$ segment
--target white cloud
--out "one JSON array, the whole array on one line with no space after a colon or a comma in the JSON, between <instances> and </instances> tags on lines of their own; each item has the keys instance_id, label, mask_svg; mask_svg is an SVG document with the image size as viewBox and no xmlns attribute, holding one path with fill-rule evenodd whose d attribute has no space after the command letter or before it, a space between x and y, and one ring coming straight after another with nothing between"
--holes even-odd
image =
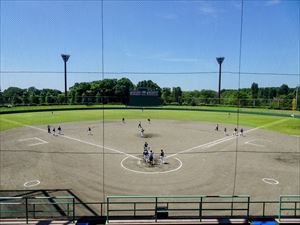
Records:
<instances>
[{"instance_id":1,"label":"white cloud","mask_svg":"<svg viewBox=\"0 0 300 225\"><path fill-rule=\"evenodd\" d=\"M219 12L213 5L207 2L199 2L198 12L203 15L208 16L217 17L217 16Z\"/></svg>"},{"instance_id":2,"label":"white cloud","mask_svg":"<svg viewBox=\"0 0 300 225\"><path fill-rule=\"evenodd\" d=\"M236 9L240 10L241 8L241 2L240 1L232 0L234 1L230 1L231 5Z\"/></svg>"},{"instance_id":3,"label":"white cloud","mask_svg":"<svg viewBox=\"0 0 300 225\"><path fill-rule=\"evenodd\" d=\"M281 0L270 0L266 1L265 5L267 6L271 6L280 4L281 2Z\"/></svg>"}]
</instances>

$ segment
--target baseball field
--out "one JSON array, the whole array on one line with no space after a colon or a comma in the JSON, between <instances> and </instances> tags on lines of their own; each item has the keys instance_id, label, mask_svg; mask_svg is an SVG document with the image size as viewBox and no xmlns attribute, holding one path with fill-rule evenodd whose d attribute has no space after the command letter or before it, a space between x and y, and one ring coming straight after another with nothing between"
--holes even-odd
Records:
<instances>
[{"instance_id":1,"label":"baseball field","mask_svg":"<svg viewBox=\"0 0 300 225\"><path fill-rule=\"evenodd\" d=\"M105 201L105 196L120 195L197 195L248 194L254 200L277 200L280 194L299 194L300 186L300 122L299 118L235 113L176 110L130 109L116 109L104 110L91 110L50 111L9 114L1 114L1 173L0 190L69 189L84 201ZM143 161L143 146L146 141L154 152L155 165L151 165ZM159 153L162 148L165 152L165 164L159 163ZM243 135L233 135L234 128L243 129ZM144 129L144 135L142 138L138 126L139 121ZM47 133L47 125L51 125L51 133ZM62 129L61 134L56 131L59 125ZM55 136L52 128L56 128ZM215 131L216 123L219 129Z\"/></svg>"}]
</instances>

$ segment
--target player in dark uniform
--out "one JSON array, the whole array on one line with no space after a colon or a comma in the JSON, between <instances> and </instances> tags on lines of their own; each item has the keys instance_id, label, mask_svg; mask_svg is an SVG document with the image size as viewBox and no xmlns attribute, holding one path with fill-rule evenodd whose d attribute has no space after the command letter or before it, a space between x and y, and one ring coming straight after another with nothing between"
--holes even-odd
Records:
<instances>
[{"instance_id":1,"label":"player in dark uniform","mask_svg":"<svg viewBox=\"0 0 300 225\"><path fill-rule=\"evenodd\" d=\"M61 136L61 132L62 130L60 126L58 128L58 132Z\"/></svg>"},{"instance_id":2,"label":"player in dark uniform","mask_svg":"<svg viewBox=\"0 0 300 225\"><path fill-rule=\"evenodd\" d=\"M220 125L216 124L215 130L218 131L219 126Z\"/></svg>"},{"instance_id":3,"label":"player in dark uniform","mask_svg":"<svg viewBox=\"0 0 300 225\"><path fill-rule=\"evenodd\" d=\"M51 126L49 124L47 127L48 133L51 133Z\"/></svg>"},{"instance_id":4,"label":"player in dark uniform","mask_svg":"<svg viewBox=\"0 0 300 225\"><path fill-rule=\"evenodd\" d=\"M142 128L141 123L141 121L139 121L138 128Z\"/></svg>"},{"instance_id":5,"label":"player in dark uniform","mask_svg":"<svg viewBox=\"0 0 300 225\"><path fill-rule=\"evenodd\" d=\"M225 126L224 131L224 135L227 136L227 128Z\"/></svg>"},{"instance_id":6,"label":"player in dark uniform","mask_svg":"<svg viewBox=\"0 0 300 225\"><path fill-rule=\"evenodd\" d=\"M145 163L146 162L148 162L149 158L149 153L147 148L144 148L143 155Z\"/></svg>"},{"instance_id":7,"label":"player in dark uniform","mask_svg":"<svg viewBox=\"0 0 300 225\"><path fill-rule=\"evenodd\" d=\"M164 149L161 149L160 158L160 163L163 164L165 163L164 158L165 158L165 154L163 150Z\"/></svg>"},{"instance_id":8,"label":"player in dark uniform","mask_svg":"<svg viewBox=\"0 0 300 225\"><path fill-rule=\"evenodd\" d=\"M56 135L56 131L55 126L52 131L53 131L53 135L55 136Z\"/></svg>"},{"instance_id":9,"label":"player in dark uniform","mask_svg":"<svg viewBox=\"0 0 300 225\"><path fill-rule=\"evenodd\" d=\"M146 141L144 144L144 149L147 149L148 147L148 143Z\"/></svg>"},{"instance_id":10,"label":"player in dark uniform","mask_svg":"<svg viewBox=\"0 0 300 225\"><path fill-rule=\"evenodd\" d=\"M125 118L122 118L122 123L125 123Z\"/></svg>"},{"instance_id":11,"label":"player in dark uniform","mask_svg":"<svg viewBox=\"0 0 300 225\"><path fill-rule=\"evenodd\" d=\"M151 122L150 118L149 117L148 120L147 118L149 125Z\"/></svg>"},{"instance_id":12,"label":"player in dark uniform","mask_svg":"<svg viewBox=\"0 0 300 225\"><path fill-rule=\"evenodd\" d=\"M234 128L233 136L234 135L238 135L237 132L237 128Z\"/></svg>"},{"instance_id":13,"label":"player in dark uniform","mask_svg":"<svg viewBox=\"0 0 300 225\"><path fill-rule=\"evenodd\" d=\"M243 133L244 131L242 127L240 130L240 135L243 136L244 136Z\"/></svg>"},{"instance_id":14,"label":"player in dark uniform","mask_svg":"<svg viewBox=\"0 0 300 225\"><path fill-rule=\"evenodd\" d=\"M140 133L141 137L144 137L144 130L145 129L141 128L141 132Z\"/></svg>"},{"instance_id":15,"label":"player in dark uniform","mask_svg":"<svg viewBox=\"0 0 300 225\"><path fill-rule=\"evenodd\" d=\"M88 135L92 135L92 132L91 127L88 127Z\"/></svg>"},{"instance_id":16,"label":"player in dark uniform","mask_svg":"<svg viewBox=\"0 0 300 225\"><path fill-rule=\"evenodd\" d=\"M150 150L149 157L149 163L152 165L154 165L154 154L152 150Z\"/></svg>"}]
</instances>

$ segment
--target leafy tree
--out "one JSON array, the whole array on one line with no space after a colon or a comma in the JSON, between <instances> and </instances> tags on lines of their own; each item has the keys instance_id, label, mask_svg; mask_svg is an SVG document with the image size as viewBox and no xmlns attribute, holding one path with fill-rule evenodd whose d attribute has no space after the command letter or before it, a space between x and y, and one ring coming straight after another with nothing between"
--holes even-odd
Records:
<instances>
[{"instance_id":1,"label":"leafy tree","mask_svg":"<svg viewBox=\"0 0 300 225\"><path fill-rule=\"evenodd\" d=\"M80 83L75 83L72 87L71 86L69 90L71 96L72 95L77 94L77 95L82 96L83 93L86 93L87 90L90 90L91 86L92 85L88 82L82 82Z\"/></svg>"},{"instance_id":2,"label":"leafy tree","mask_svg":"<svg viewBox=\"0 0 300 225\"><path fill-rule=\"evenodd\" d=\"M81 97L82 97L82 102L83 104L87 104L88 102L88 97L84 92Z\"/></svg>"},{"instance_id":3,"label":"leafy tree","mask_svg":"<svg viewBox=\"0 0 300 225\"><path fill-rule=\"evenodd\" d=\"M29 98L28 93L24 92L22 96L22 103L25 105L29 104Z\"/></svg>"},{"instance_id":4,"label":"leafy tree","mask_svg":"<svg viewBox=\"0 0 300 225\"><path fill-rule=\"evenodd\" d=\"M57 97L57 103L62 104L65 102L65 95L63 94L59 94Z\"/></svg>"},{"instance_id":5,"label":"leafy tree","mask_svg":"<svg viewBox=\"0 0 300 225\"><path fill-rule=\"evenodd\" d=\"M165 103L170 103L171 101L171 93L172 95L171 90L172 89L164 87L162 90L162 98Z\"/></svg>"},{"instance_id":6,"label":"leafy tree","mask_svg":"<svg viewBox=\"0 0 300 225\"><path fill-rule=\"evenodd\" d=\"M32 92L30 96L29 95L29 100L30 104L39 104L39 97Z\"/></svg>"},{"instance_id":7,"label":"leafy tree","mask_svg":"<svg viewBox=\"0 0 300 225\"><path fill-rule=\"evenodd\" d=\"M250 101L249 101L251 93L250 94L250 90L245 88L246 89L240 89L238 92L238 99L240 106L246 106L250 105Z\"/></svg>"},{"instance_id":8,"label":"leafy tree","mask_svg":"<svg viewBox=\"0 0 300 225\"><path fill-rule=\"evenodd\" d=\"M7 88L7 89L3 91L3 98L5 99L12 104L21 104L23 102L22 98L24 91L23 89L16 87L11 87Z\"/></svg>"},{"instance_id":9,"label":"leafy tree","mask_svg":"<svg viewBox=\"0 0 300 225\"><path fill-rule=\"evenodd\" d=\"M173 87L172 90L172 98L173 102L181 103L182 93L182 91L180 87Z\"/></svg>"},{"instance_id":10,"label":"leafy tree","mask_svg":"<svg viewBox=\"0 0 300 225\"><path fill-rule=\"evenodd\" d=\"M33 87L29 87L27 90L27 92L29 95L30 96L34 94L35 95L39 95L40 94L40 90L36 89L38 88Z\"/></svg>"},{"instance_id":11,"label":"leafy tree","mask_svg":"<svg viewBox=\"0 0 300 225\"><path fill-rule=\"evenodd\" d=\"M100 89L103 96L107 96L112 97L110 96L115 96L115 87L117 83L117 79L105 79L101 81L100 85Z\"/></svg>"},{"instance_id":12,"label":"leafy tree","mask_svg":"<svg viewBox=\"0 0 300 225\"><path fill-rule=\"evenodd\" d=\"M96 103L101 103L101 96L99 92L97 92L96 97Z\"/></svg>"},{"instance_id":13,"label":"leafy tree","mask_svg":"<svg viewBox=\"0 0 300 225\"><path fill-rule=\"evenodd\" d=\"M75 104L75 95L73 93L69 98L69 102L72 104Z\"/></svg>"},{"instance_id":14,"label":"leafy tree","mask_svg":"<svg viewBox=\"0 0 300 225\"><path fill-rule=\"evenodd\" d=\"M238 92L237 90L227 89L228 90L223 90L221 93L221 98L223 102L223 104L228 105L232 105L230 106L237 105L238 101L237 103L238 96Z\"/></svg>"},{"instance_id":15,"label":"leafy tree","mask_svg":"<svg viewBox=\"0 0 300 225\"><path fill-rule=\"evenodd\" d=\"M17 94L13 95L13 96L9 98L12 105L13 104L21 104L22 102L22 98L18 95Z\"/></svg>"},{"instance_id":16,"label":"leafy tree","mask_svg":"<svg viewBox=\"0 0 300 225\"><path fill-rule=\"evenodd\" d=\"M137 85L137 88L147 88L158 91L160 97L161 95L161 89L156 83L151 80L142 80L144 81L139 81Z\"/></svg>"},{"instance_id":17,"label":"leafy tree","mask_svg":"<svg viewBox=\"0 0 300 225\"><path fill-rule=\"evenodd\" d=\"M0 104L4 104L5 103L3 95L3 93L4 92L0 91Z\"/></svg>"},{"instance_id":18,"label":"leafy tree","mask_svg":"<svg viewBox=\"0 0 300 225\"><path fill-rule=\"evenodd\" d=\"M129 99L130 90L134 88L134 86L132 82L127 78L122 78L118 80L115 86L115 95L122 98L122 103L127 104Z\"/></svg>"},{"instance_id":19,"label":"leafy tree","mask_svg":"<svg viewBox=\"0 0 300 225\"><path fill-rule=\"evenodd\" d=\"M55 103L55 98L49 93L47 94L45 99L47 104L51 104Z\"/></svg>"},{"instance_id":20,"label":"leafy tree","mask_svg":"<svg viewBox=\"0 0 300 225\"><path fill-rule=\"evenodd\" d=\"M254 82L253 82L251 86L251 91L252 97L253 99L257 99L258 97L258 90L259 92L258 84Z\"/></svg>"},{"instance_id":21,"label":"leafy tree","mask_svg":"<svg viewBox=\"0 0 300 225\"><path fill-rule=\"evenodd\" d=\"M83 96L78 94L80 93L76 92L74 96L75 98L75 102L76 104L80 104L82 101L82 97L80 96Z\"/></svg>"},{"instance_id":22,"label":"leafy tree","mask_svg":"<svg viewBox=\"0 0 300 225\"><path fill-rule=\"evenodd\" d=\"M289 91L289 89L288 85L284 84L280 86L278 92L279 95L287 95Z\"/></svg>"},{"instance_id":23,"label":"leafy tree","mask_svg":"<svg viewBox=\"0 0 300 225\"><path fill-rule=\"evenodd\" d=\"M46 97L43 93L41 96L40 94L39 100L40 104L42 104L46 103Z\"/></svg>"},{"instance_id":24,"label":"leafy tree","mask_svg":"<svg viewBox=\"0 0 300 225\"><path fill-rule=\"evenodd\" d=\"M88 104L91 104L95 102L95 95L93 95L91 90L88 90L86 93Z\"/></svg>"}]
</instances>

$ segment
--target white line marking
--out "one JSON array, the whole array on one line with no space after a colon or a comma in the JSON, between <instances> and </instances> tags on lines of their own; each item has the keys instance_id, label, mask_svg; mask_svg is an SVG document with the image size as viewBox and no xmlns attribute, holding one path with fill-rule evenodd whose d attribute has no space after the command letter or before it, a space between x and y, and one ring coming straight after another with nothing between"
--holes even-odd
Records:
<instances>
[{"instance_id":1,"label":"white line marking","mask_svg":"<svg viewBox=\"0 0 300 225\"><path fill-rule=\"evenodd\" d=\"M265 147L265 145L263 145L252 143L253 142L259 139L254 139L252 140L246 141L245 144L251 145L259 147Z\"/></svg>"},{"instance_id":2,"label":"white line marking","mask_svg":"<svg viewBox=\"0 0 300 225\"><path fill-rule=\"evenodd\" d=\"M124 152L111 148L100 145L85 141L75 138L68 136L64 135L62 136L58 136L61 137L72 140L82 143L86 144L100 148L102 148L115 152L126 155L126 156L138 159L141 159L133 155L128 154ZM14 123L20 125L30 128L42 131L43 132L48 132L44 129L40 129L42 128L27 125L14 121L9 120L5 119L2 119L8 122Z\"/></svg>"},{"instance_id":3,"label":"white line marking","mask_svg":"<svg viewBox=\"0 0 300 225\"><path fill-rule=\"evenodd\" d=\"M130 169L124 166L123 162L131 156L128 156L126 157L122 160L120 164L121 164L122 168L124 168L124 169L129 171L132 172L143 174L161 174L174 172L178 170L182 167L183 164L182 161L175 157L176 160L179 161L179 166L176 168L171 170L165 171L149 172L147 172L135 170Z\"/></svg>"},{"instance_id":4,"label":"white line marking","mask_svg":"<svg viewBox=\"0 0 300 225\"><path fill-rule=\"evenodd\" d=\"M258 147L266 147L263 145L257 144L249 142L247 143L246 141L245 144L252 145Z\"/></svg>"},{"instance_id":5,"label":"white line marking","mask_svg":"<svg viewBox=\"0 0 300 225\"><path fill-rule=\"evenodd\" d=\"M36 186L40 184L40 181L38 180L31 180L33 181L29 181L24 183L24 187L31 187Z\"/></svg>"},{"instance_id":6,"label":"white line marking","mask_svg":"<svg viewBox=\"0 0 300 225\"><path fill-rule=\"evenodd\" d=\"M171 155L170 155L165 158L173 157L179 154L183 154L182 153L191 151L195 149L206 147L211 147L224 142L231 140L235 138L238 138L238 136L234 136L230 137L226 137L216 140L187 149ZM119 153L126 155L126 156L134 158L139 159L138 157L134 156L118 150L112 148L106 147L92 143L75 138L74 138L64 135L65 136L60 136L67 139L73 140L90 145L97 147L102 148ZM284 118L284 119L277 121L261 126L245 131L244 133L247 133L258 130L258 129L270 126L276 124L281 123L285 121L291 119L289 118ZM36 127L23 124L18 122L5 119L1 118L4 120L8 122L14 123L20 125L30 128L38 130L45 132L47 132L46 130Z\"/></svg>"},{"instance_id":7,"label":"white line marking","mask_svg":"<svg viewBox=\"0 0 300 225\"><path fill-rule=\"evenodd\" d=\"M34 140L34 138L26 138L24 139L18 139L19 143L20 142L31 140Z\"/></svg>"},{"instance_id":8,"label":"white line marking","mask_svg":"<svg viewBox=\"0 0 300 225\"><path fill-rule=\"evenodd\" d=\"M17 141L23 142L32 140L36 140L39 142L37 143L27 145L29 146L34 146L43 144L47 144L48 142L39 138L35 137L31 138L20 139Z\"/></svg>"},{"instance_id":9,"label":"white line marking","mask_svg":"<svg viewBox=\"0 0 300 225\"><path fill-rule=\"evenodd\" d=\"M80 142L86 144L100 148L102 148L115 152L126 155L126 156L138 159L140 159L140 158L133 155L131 155L121 151L108 147L103 147L105 146L100 145L85 141L79 139L64 135L65 136L61 136L64 138Z\"/></svg>"},{"instance_id":10,"label":"white line marking","mask_svg":"<svg viewBox=\"0 0 300 225\"><path fill-rule=\"evenodd\" d=\"M49 143L48 142L42 139L35 137L34 136L35 139L45 144Z\"/></svg>"},{"instance_id":11,"label":"white line marking","mask_svg":"<svg viewBox=\"0 0 300 225\"><path fill-rule=\"evenodd\" d=\"M238 138L238 136L233 136L229 137L226 137L216 140L197 146L187 149L181 151L171 155L170 155L165 158L173 157L179 154L186 153L184 152L189 152L196 149L203 148L208 148L224 142L229 141L233 139ZM284 119L277 121L261 126L254 128L251 129L244 132L245 133L249 133L258 130L258 129L274 125L280 123L284 122L285 121L291 119L289 118L284 118Z\"/></svg>"},{"instance_id":12,"label":"white line marking","mask_svg":"<svg viewBox=\"0 0 300 225\"><path fill-rule=\"evenodd\" d=\"M300 138L300 135L291 135L291 136Z\"/></svg>"},{"instance_id":13,"label":"white line marking","mask_svg":"<svg viewBox=\"0 0 300 225\"><path fill-rule=\"evenodd\" d=\"M276 180L272 178L263 178L262 181L268 184L275 185L279 184L279 181Z\"/></svg>"}]
</instances>

